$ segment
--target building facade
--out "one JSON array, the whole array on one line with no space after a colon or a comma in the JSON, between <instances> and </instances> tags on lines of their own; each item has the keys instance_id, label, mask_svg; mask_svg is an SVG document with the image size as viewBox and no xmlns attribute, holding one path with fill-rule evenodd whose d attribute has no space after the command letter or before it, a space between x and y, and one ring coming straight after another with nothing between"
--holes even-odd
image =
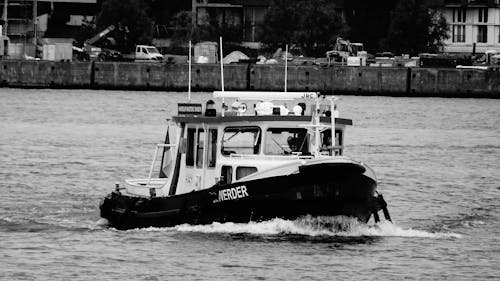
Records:
<instances>
[{"instance_id":1,"label":"building facade","mask_svg":"<svg viewBox=\"0 0 500 281\"><path fill-rule=\"evenodd\" d=\"M439 3L435 3L434 7L444 15L450 26L449 38L445 42L444 52L457 53L469 53L473 52L480 53L485 53L486 51L493 50L500 53L500 0L444 0Z\"/></svg>"},{"instance_id":2,"label":"building facade","mask_svg":"<svg viewBox=\"0 0 500 281\"><path fill-rule=\"evenodd\" d=\"M81 25L83 21L92 19L97 10L96 0L0 0L0 13L3 35L9 37L9 44L7 49L8 57L14 59L39 56L41 52L41 44L44 44L39 40L44 37L71 38L75 30Z\"/></svg>"},{"instance_id":3,"label":"building facade","mask_svg":"<svg viewBox=\"0 0 500 281\"><path fill-rule=\"evenodd\" d=\"M242 26L242 37L243 41L253 42L258 41L259 27L263 20L266 12L272 0L192 0L193 25L213 24L215 20L219 25L236 26Z\"/></svg>"}]
</instances>

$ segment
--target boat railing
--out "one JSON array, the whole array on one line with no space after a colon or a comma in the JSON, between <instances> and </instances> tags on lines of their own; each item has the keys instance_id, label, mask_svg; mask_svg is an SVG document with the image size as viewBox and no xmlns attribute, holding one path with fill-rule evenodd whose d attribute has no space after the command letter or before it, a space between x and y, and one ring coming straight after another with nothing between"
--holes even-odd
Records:
<instances>
[{"instance_id":1,"label":"boat railing","mask_svg":"<svg viewBox=\"0 0 500 281\"><path fill-rule=\"evenodd\" d=\"M263 159L261 158L270 159L280 159L280 160L293 158L298 159L311 159L315 157L312 155L302 155L298 153L294 153L287 155L261 155L239 154L233 153L228 155L226 156L228 157L233 158L237 158L258 159Z\"/></svg>"},{"instance_id":2,"label":"boat railing","mask_svg":"<svg viewBox=\"0 0 500 281\"><path fill-rule=\"evenodd\" d=\"M150 169L147 182L145 186L143 187L149 187L150 185L152 176L158 153L159 149L167 147L172 148L177 146L177 144L166 144L162 143L164 144L157 144L155 150L153 157L152 163Z\"/></svg>"}]
</instances>

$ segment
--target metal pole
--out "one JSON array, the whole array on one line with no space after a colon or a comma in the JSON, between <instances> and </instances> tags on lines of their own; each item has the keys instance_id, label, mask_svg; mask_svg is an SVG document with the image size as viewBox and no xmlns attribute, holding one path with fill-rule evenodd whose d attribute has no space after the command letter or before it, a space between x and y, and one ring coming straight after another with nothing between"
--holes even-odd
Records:
<instances>
[{"instance_id":1,"label":"metal pole","mask_svg":"<svg viewBox=\"0 0 500 281\"><path fill-rule=\"evenodd\" d=\"M153 171L154 165L156 161L157 154L159 149L159 145L157 145L155 151L152 162L149 173L147 184L146 186L149 186L151 179Z\"/></svg>"},{"instance_id":2,"label":"metal pole","mask_svg":"<svg viewBox=\"0 0 500 281\"><path fill-rule=\"evenodd\" d=\"M33 20L34 36L35 54L34 56L36 57L37 38L37 0L34 0L33 9Z\"/></svg>"},{"instance_id":3,"label":"metal pole","mask_svg":"<svg viewBox=\"0 0 500 281\"><path fill-rule=\"evenodd\" d=\"M188 58L189 56L189 62L188 85L188 96L189 104L191 101L191 77L192 59L191 52L192 44L190 40L189 42L189 53Z\"/></svg>"},{"instance_id":4,"label":"metal pole","mask_svg":"<svg viewBox=\"0 0 500 281\"><path fill-rule=\"evenodd\" d=\"M333 97L330 99L331 103L331 110L330 108L331 114L331 146L334 147L336 146L335 135L335 110L334 112L335 107L334 103L335 101L335 97ZM332 156L336 156L334 151L336 150L332 149Z\"/></svg>"},{"instance_id":5,"label":"metal pole","mask_svg":"<svg viewBox=\"0 0 500 281\"><path fill-rule=\"evenodd\" d=\"M224 92L224 81L223 64L223 54L222 41L222 37L220 37L220 61L221 79L221 91ZM224 105L224 98L222 98L222 109L221 114L223 118L224 116L224 110L225 112Z\"/></svg>"},{"instance_id":6,"label":"metal pole","mask_svg":"<svg viewBox=\"0 0 500 281\"><path fill-rule=\"evenodd\" d=\"M222 41L222 37L220 37L220 61L221 77L221 90L224 91L224 81L223 64L223 54Z\"/></svg>"},{"instance_id":7,"label":"metal pole","mask_svg":"<svg viewBox=\"0 0 500 281\"><path fill-rule=\"evenodd\" d=\"M317 98L316 101L315 111L314 115L315 125L314 129L315 133L315 149L314 153L316 158L319 157L320 153L320 133L319 129L320 123L320 115L319 117L320 107L319 98Z\"/></svg>"},{"instance_id":8,"label":"metal pole","mask_svg":"<svg viewBox=\"0 0 500 281\"><path fill-rule=\"evenodd\" d=\"M285 56L285 76L284 91L286 94L287 90L287 59L288 49L288 45L286 45Z\"/></svg>"}]
</instances>

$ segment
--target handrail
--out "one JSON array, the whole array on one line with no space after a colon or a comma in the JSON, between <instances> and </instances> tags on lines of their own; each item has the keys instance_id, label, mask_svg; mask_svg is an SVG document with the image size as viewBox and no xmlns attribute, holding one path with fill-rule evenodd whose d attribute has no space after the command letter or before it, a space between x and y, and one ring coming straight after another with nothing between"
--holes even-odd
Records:
<instances>
[{"instance_id":1,"label":"handrail","mask_svg":"<svg viewBox=\"0 0 500 281\"><path fill-rule=\"evenodd\" d=\"M272 158L281 159L288 159L292 158L303 159L309 159L313 158L313 155L298 155L294 154L286 155L259 155L241 154L237 154L233 153L233 154L226 155L226 157L243 158L252 158L250 159L257 158L265 158L274 159Z\"/></svg>"},{"instance_id":2,"label":"handrail","mask_svg":"<svg viewBox=\"0 0 500 281\"><path fill-rule=\"evenodd\" d=\"M147 188L150 184L150 183L154 167L155 161L156 163L156 159L158 152L159 148L162 147L175 147L178 145L176 144L156 144L155 152L154 154L152 163L150 169L148 179L146 186Z\"/></svg>"}]
</instances>

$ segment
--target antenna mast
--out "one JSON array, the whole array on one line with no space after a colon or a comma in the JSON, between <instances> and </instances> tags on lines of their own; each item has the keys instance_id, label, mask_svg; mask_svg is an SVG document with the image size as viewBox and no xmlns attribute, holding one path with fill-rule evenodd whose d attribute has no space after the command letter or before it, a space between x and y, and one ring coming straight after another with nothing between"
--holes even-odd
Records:
<instances>
[{"instance_id":1,"label":"antenna mast","mask_svg":"<svg viewBox=\"0 0 500 281\"><path fill-rule=\"evenodd\" d=\"M287 58L288 50L288 46L286 43L285 56L285 74L284 89L285 94L287 91Z\"/></svg>"},{"instance_id":2,"label":"antenna mast","mask_svg":"<svg viewBox=\"0 0 500 281\"><path fill-rule=\"evenodd\" d=\"M191 79L192 57L191 52L192 44L190 40L189 43L189 56L188 54L189 62L188 80L188 96L189 104L191 101Z\"/></svg>"},{"instance_id":3,"label":"antenna mast","mask_svg":"<svg viewBox=\"0 0 500 281\"><path fill-rule=\"evenodd\" d=\"M222 37L220 37L220 61L221 77L221 90L224 91L224 81L223 64L223 54L222 41Z\"/></svg>"}]
</instances>

